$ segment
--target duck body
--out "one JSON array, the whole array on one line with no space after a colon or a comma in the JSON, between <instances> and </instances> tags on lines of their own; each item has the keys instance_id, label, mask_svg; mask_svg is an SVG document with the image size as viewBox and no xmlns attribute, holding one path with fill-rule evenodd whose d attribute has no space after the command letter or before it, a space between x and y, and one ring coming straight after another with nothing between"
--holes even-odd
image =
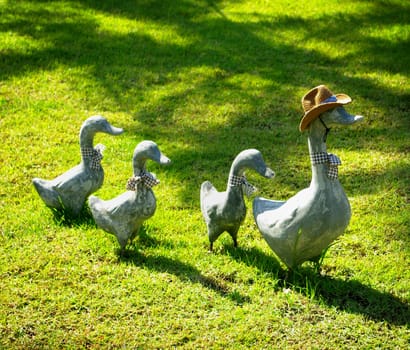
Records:
<instances>
[{"instance_id":1,"label":"duck body","mask_svg":"<svg viewBox=\"0 0 410 350\"><path fill-rule=\"evenodd\" d=\"M330 172L335 165L328 161L318 161L319 158L338 160L337 164L341 164L339 159L333 155L328 155L324 135L330 130L322 125L341 124L351 124L362 119L362 116L351 116L340 106L322 114L320 119L313 120L309 128L308 144L312 162L312 179L309 187L302 190L286 201L272 200L258 197L253 200L253 213L255 221L259 230L269 246L282 261L291 269L304 262L310 260L315 261L329 245L333 241L344 232L349 223L351 216L350 204L342 186L337 177L337 165L336 169L336 177Z\"/></svg>"},{"instance_id":2,"label":"duck body","mask_svg":"<svg viewBox=\"0 0 410 350\"><path fill-rule=\"evenodd\" d=\"M201 203L201 210L208 229L208 236L210 243L210 249L212 252L213 246L213 242L225 231L231 235L235 247L237 247L237 233L246 216L246 207L243 196L243 191L241 185L226 191L218 192L211 182L207 181L201 185L200 197Z\"/></svg>"},{"instance_id":3,"label":"duck body","mask_svg":"<svg viewBox=\"0 0 410 350\"><path fill-rule=\"evenodd\" d=\"M335 239L344 232L349 223L351 215L350 204L340 183L336 184L329 184L320 188L313 185L301 191L286 201L273 201L263 198L255 198L253 205L254 216L259 230L270 247L288 267L292 268L308 260L312 260L319 256L326 247Z\"/></svg>"},{"instance_id":4,"label":"duck body","mask_svg":"<svg viewBox=\"0 0 410 350\"><path fill-rule=\"evenodd\" d=\"M249 149L238 154L231 166L226 191L220 192L208 181L202 183L200 191L200 202L202 215L207 226L208 236L210 244L210 249L212 252L214 241L225 231L229 233L233 240L235 248L237 245L237 235L240 227L246 216L246 207L244 199L243 186L251 186L246 180L244 173L245 169L253 169L263 176L269 178L273 177L274 173L271 169L267 167L260 152L254 149Z\"/></svg>"},{"instance_id":5,"label":"duck body","mask_svg":"<svg viewBox=\"0 0 410 350\"><path fill-rule=\"evenodd\" d=\"M75 216L79 214L88 196L99 189L102 185L104 180L104 171L101 164L103 145L97 145L94 149L93 142L94 135L98 132L102 132L114 135L120 135L124 130L112 126L103 116L94 116L87 119L83 124L80 131L80 146L82 159L80 163L66 172L52 180L47 180L36 178L32 180L34 187L46 205L51 208L60 211L64 211Z\"/></svg>"},{"instance_id":6,"label":"duck body","mask_svg":"<svg viewBox=\"0 0 410 350\"><path fill-rule=\"evenodd\" d=\"M97 225L105 231L115 235L122 249L124 249L128 241L132 241L138 232L143 223L155 214L156 208L156 200L153 190L142 185L138 185L138 188L134 191L127 191L118 196L113 199L105 201L95 196L90 196L89 203L93 217Z\"/></svg>"},{"instance_id":7,"label":"duck body","mask_svg":"<svg viewBox=\"0 0 410 350\"><path fill-rule=\"evenodd\" d=\"M88 201L94 220L98 226L107 232L115 235L121 248L121 254L124 253L126 245L134 239L143 223L154 215L156 210L156 199L152 187L159 183L154 174L149 173L145 168L145 162L149 159L153 160L163 165L169 164L170 160L160 152L158 147L153 141L143 141L135 148L133 157L134 175L127 183L127 191L110 200L103 200L95 196L90 196Z\"/></svg>"}]
</instances>

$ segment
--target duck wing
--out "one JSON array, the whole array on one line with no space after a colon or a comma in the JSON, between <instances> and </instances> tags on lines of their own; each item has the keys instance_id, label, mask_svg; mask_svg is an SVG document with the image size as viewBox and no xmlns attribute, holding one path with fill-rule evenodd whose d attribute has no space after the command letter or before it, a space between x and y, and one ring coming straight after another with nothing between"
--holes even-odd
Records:
<instances>
[{"instance_id":1,"label":"duck wing","mask_svg":"<svg viewBox=\"0 0 410 350\"><path fill-rule=\"evenodd\" d=\"M112 199L108 200L103 200L93 195L90 196L88 200L92 212L101 216L102 215L110 218L110 220L124 220L131 216L135 215L135 201L130 196L129 192L126 192Z\"/></svg>"},{"instance_id":2,"label":"duck wing","mask_svg":"<svg viewBox=\"0 0 410 350\"><path fill-rule=\"evenodd\" d=\"M131 239L131 241L138 231L141 225L148 217L153 215L152 211L145 215L144 210L145 202L141 207L141 202L138 202L134 191L128 191L110 200L104 201L93 195L90 196L88 201L94 219L97 225L105 231L115 235L123 250L129 239Z\"/></svg>"},{"instance_id":3,"label":"duck wing","mask_svg":"<svg viewBox=\"0 0 410 350\"><path fill-rule=\"evenodd\" d=\"M255 219L257 218L259 214L265 213L267 211L275 210L282 206L285 202L286 201L272 200L266 199L262 197L256 197L253 202L253 212Z\"/></svg>"},{"instance_id":4,"label":"duck wing","mask_svg":"<svg viewBox=\"0 0 410 350\"><path fill-rule=\"evenodd\" d=\"M129 221L128 217L124 216L123 210L124 206L122 201L118 201L118 197L107 201L101 199L93 195L91 195L88 200L89 206L93 216L94 220L99 227L108 232L117 235L117 233L122 231L122 226Z\"/></svg>"},{"instance_id":5,"label":"duck wing","mask_svg":"<svg viewBox=\"0 0 410 350\"><path fill-rule=\"evenodd\" d=\"M77 167L72 168L61 175L57 177L51 181L53 186L58 192L69 193L76 195L81 192L87 193L92 186L92 179L86 171L80 166L75 166Z\"/></svg>"}]
</instances>

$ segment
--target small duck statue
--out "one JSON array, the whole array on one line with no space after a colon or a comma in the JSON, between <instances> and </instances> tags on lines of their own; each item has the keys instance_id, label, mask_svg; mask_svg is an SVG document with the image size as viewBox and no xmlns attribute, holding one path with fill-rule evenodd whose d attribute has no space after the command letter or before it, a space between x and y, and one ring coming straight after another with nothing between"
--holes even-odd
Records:
<instances>
[{"instance_id":1,"label":"small duck statue","mask_svg":"<svg viewBox=\"0 0 410 350\"><path fill-rule=\"evenodd\" d=\"M341 163L339 158L335 155L327 153L326 140L330 125L349 125L362 120L363 116L356 116L348 114L343 106L351 102L351 98L344 94L333 94L325 85L320 85L309 91L302 99L302 104L305 112L301 120L299 128L301 132L308 130L308 143L312 172L312 179L309 187L301 191L286 201L270 200L258 197L253 200L253 214L258 228L270 247L289 269L293 269L305 261L317 261L325 249L340 235L344 232L350 220L351 212L349 201L338 179L338 167Z\"/></svg>"},{"instance_id":2,"label":"small duck statue","mask_svg":"<svg viewBox=\"0 0 410 350\"><path fill-rule=\"evenodd\" d=\"M226 231L231 235L235 247L237 247L237 237L238 231L246 216L246 208L243 196L243 189L249 197L256 189L246 179L244 173L246 169L251 169L255 170L261 175L267 178L274 178L274 173L271 169L267 167L261 153L255 149L247 149L238 154L231 165L226 191L222 192L218 192L211 182L207 181L202 183L200 191L200 205L204 220L207 226L209 242L210 242L210 251L212 251L214 242L222 233Z\"/></svg>"},{"instance_id":3,"label":"small duck statue","mask_svg":"<svg viewBox=\"0 0 410 350\"><path fill-rule=\"evenodd\" d=\"M35 177L32 181L34 186L40 196L47 206L58 211L62 211L77 217L83 207L88 196L99 189L102 185L104 180L104 172L101 165L102 153L105 147L99 143L95 148L93 145L93 140L96 133L101 132L113 135L118 135L123 133L123 129L112 126L103 116L96 115L89 118L82 124L79 135L81 156L81 163L52 180L46 180Z\"/></svg>"},{"instance_id":4,"label":"small duck statue","mask_svg":"<svg viewBox=\"0 0 410 350\"><path fill-rule=\"evenodd\" d=\"M94 219L97 225L108 233L115 235L121 248L120 255L124 254L127 243L132 241L137 234L144 221L153 216L156 210L156 199L152 187L160 183L153 173L147 171L145 165L147 160L152 160L162 165L167 165L171 163L170 159L161 153L156 143L146 140L139 143L136 147L133 154L133 176L127 182L126 187L127 191L113 199L105 201L95 196L90 196L88 201Z\"/></svg>"}]
</instances>

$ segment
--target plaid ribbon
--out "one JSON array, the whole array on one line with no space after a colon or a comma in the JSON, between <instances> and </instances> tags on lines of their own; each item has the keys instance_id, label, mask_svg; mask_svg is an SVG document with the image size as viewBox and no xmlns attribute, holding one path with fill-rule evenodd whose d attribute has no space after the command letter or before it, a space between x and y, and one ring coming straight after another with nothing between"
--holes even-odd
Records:
<instances>
[{"instance_id":1,"label":"plaid ribbon","mask_svg":"<svg viewBox=\"0 0 410 350\"><path fill-rule=\"evenodd\" d=\"M105 146L101 144L97 144L95 148L87 147L82 147L81 150L81 154L83 159L87 159L91 160L91 163L90 168L94 170L101 168L101 161L103 157L102 152L104 151L105 147Z\"/></svg>"},{"instance_id":2,"label":"plaid ribbon","mask_svg":"<svg viewBox=\"0 0 410 350\"><path fill-rule=\"evenodd\" d=\"M253 194L253 193L257 191L257 190L258 189L248 182L245 176L245 175L240 176L232 175L229 178L229 185L230 187L243 186L243 189L248 198L249 197Z\"/></svg>"},{"instance_id":3,"label":"plaid ribbon","mask_svg":"<svg viewBox=\"0 0 410 350\"><path fill-rule=\"evenodd\" d=\"M142 182L146 187L151 188L156 185L157 185L161 182L150 173L148 172L143 172L138 176L134 176L127 180L126 189L130 191L136 191L137 189L137 185Z\"/></svg>"},{"instance_id":4,"label":"plaid ribbon","mask_svg":"<svg viewBox=\"0 0 410 350\"><path fill-rule=\"evenodd\" d=\"M323 152L320 152L316 153L310 154L310 158L313 165L320 164L325 164L325 163L329 164L328 174L327 174L330 179L334 180L338 178L338 166L341 165L341 161L338 156L335 155L330 153Z\"/></svg>"}]
</instances>

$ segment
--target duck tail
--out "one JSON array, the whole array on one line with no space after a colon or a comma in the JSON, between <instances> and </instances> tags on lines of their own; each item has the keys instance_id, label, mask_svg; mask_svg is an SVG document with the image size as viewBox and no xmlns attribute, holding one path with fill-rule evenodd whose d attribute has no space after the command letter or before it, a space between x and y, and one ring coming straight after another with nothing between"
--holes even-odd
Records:
<instances>
[{"instance_id":1,"label":"duck tail","mask_svg":"<svg viewBox=\"0 0 410 350\"><path fill-rule=\"evenodd\" d=\"M210 181L206 181L202 183L201 188L201 196L204 196L210 194L208 193L216 192L216 190L212 183Z\"/></svg>"},{"instance_id":2,"label":"duck tail","mask_svg":"<svg viewBox=\"0 0 410 350\"><path fill-rule=\"evenodd\" d=\"M48 206L54 208L60 208L61 206L60 198L59 198L58 194L50 184L49 180L45 180L38 178L34 178L33 177L32 182L35 188L39 195L45 203Z\"/></svg>"},{"instance_id":3,"label":"duck tail","mask_svg":"<svg viewBox=\"0 0 410 350\"><path fill-rule=\"evenodd\" d=\"M88 203L91 210L93 214L93 216L95 212L101 210L101 200L97 197L93 195L90 195L88 199Z\"/></svg>"}]
</instances>

